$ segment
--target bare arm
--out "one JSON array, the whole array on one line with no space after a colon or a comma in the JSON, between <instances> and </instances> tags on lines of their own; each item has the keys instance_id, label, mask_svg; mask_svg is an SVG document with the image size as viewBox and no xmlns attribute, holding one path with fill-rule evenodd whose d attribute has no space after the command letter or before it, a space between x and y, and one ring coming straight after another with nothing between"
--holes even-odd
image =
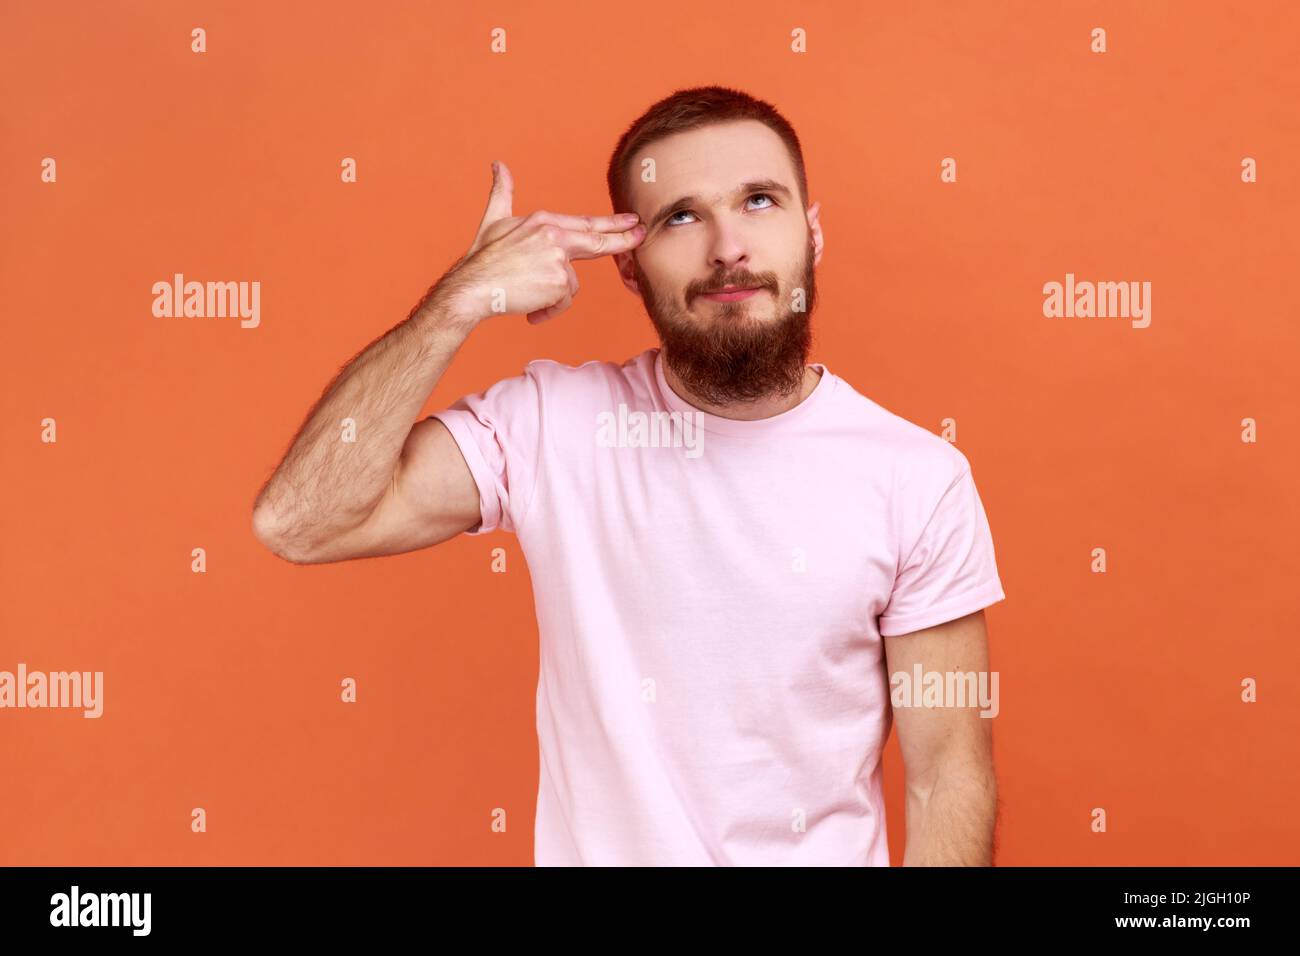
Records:
<instances>
[{"instance_id":1,"label":"bare arm","mask_svg":"<svg viewBox=\"0 0 1300 956\"><path fill-rule=\"evenodd\" d=\"M531 322L545 321L568 308L579 287L571 261L629 251L642 241L644 228L614 216L569 216L540 210L523 218L511 215L513 182L507 168L500 163L479 230L468 253L443 276L403 322L365 348L346 365L313 407L279 466L258 495L253 508L253 531L258 540L289 562L311 564L405 552L439 543L475 526L480 520L478 488L455 440L440 421L431 418L412 424L461 345L480 321L495 313L525 313Z\"/></svg>"},{"instance_id":2,"label":"bare arm","mask_svg":"<svg viewBox=\"0 0 1300 956\"><path fill-rule=\"evenodd\" d=\"M436 286L405 321L371 344L345 366L308 415L279 467L258 495L254 508L253 528L259 540L278 555L296 563L316 563L407 551L444 541L479 522L478 490L450 433L434 418L411 424L476 323ZM344 441L344 422L352 421L356 441Z\"/></svg>"},{"instance_id":3,"label":"bare arm","mask_svg":"<svg viewBox=\"0 0 1300 956\"><path fill-rule=\"evenodd\" d=\"M906 771L906 837L904 866L992 866L998 794L992 756L991 717L981 717L981 704L968 695L965 707L951 706L955 701L945 700L943 707L899 706L893 709ZM922 674L956 672L989 674L986 624L982 610L955 620L906 635L884 638L891 688L897 673L912 681L915 665L920 663ZM985 684L986 689L996 689L996 684Z\"/></svg>"}]
</instances>

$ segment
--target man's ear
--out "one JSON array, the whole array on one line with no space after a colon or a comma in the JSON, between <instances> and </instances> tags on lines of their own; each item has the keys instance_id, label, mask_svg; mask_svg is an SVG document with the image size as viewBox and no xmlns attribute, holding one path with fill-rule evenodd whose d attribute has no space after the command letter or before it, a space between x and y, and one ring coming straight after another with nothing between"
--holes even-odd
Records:
<instances>
[{"instance_id":1,"label":"man's ear","mask_svg":"<svg viewBox=\"0 0 1300 956\"><path fill-rule=\"evenodd\" d=\"M814 249L814 266L819 264L822 256L824 240L819 218L820 210L820 203L816 202L806 212Z\"/></svg>"},{"instance_id":2,"label":"man's ear","mask_svg":"<svg viewBox=\"0 0 1300 956\"><path fill-rule=\"evenodd\" d=\"M623 283L633 294L640 295L640 292L634 271L633 252L629 251L615 254L613 258Z\"/></svg>"}]
</instances>

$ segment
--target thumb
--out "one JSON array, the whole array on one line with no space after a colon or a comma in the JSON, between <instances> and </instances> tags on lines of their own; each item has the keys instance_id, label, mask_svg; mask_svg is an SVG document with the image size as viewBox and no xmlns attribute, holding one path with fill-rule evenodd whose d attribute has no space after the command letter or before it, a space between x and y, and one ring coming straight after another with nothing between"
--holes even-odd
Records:
<instances>
[{"instance_id":1,"label":"thumb","mask_svg":"<svg viewBox=\"0 0 1300 956\"><path fill-rule=\"evenodd\" d=\"M513 179L508 169L503 162L493 161L493 181L485 212L479 228L480 235L495 222L512 216L513 194Z\"/></svg>"}]
</instances>

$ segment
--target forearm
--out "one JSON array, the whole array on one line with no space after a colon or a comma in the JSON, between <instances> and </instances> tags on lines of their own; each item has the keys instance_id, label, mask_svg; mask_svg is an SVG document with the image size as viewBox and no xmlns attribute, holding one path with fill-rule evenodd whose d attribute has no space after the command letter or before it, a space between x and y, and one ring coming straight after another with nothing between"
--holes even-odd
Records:
<instances>
[{"instance_id":1,"label":"forearm","mask_svg":"<svg viewBox=\"0 0 1300 956\"><path fill-rule=\"evenodd\" d=\"M435 285L404 321L366 347L338 373L307 416L279 466L259 494L254 507L255 522L267 536L302 548L356 526L370 514L387 488L414 420L475 323L446 285ZM352 422L345 432L345 419Z\"/></svg>"},{"instance_id":2,"label":"forearm","mask_svg":"<svg viewBox=\"0 0 1300 956\"><path fill-rule=\"evenodd\" d=\"M993 844L997 807L996 778L991 764L982 763L964 768L949 768L938 771L932 781L920 783L909 781L906 802L906 841L903 866L991 866L993 862Z\"/></svg>"}]
</instances>

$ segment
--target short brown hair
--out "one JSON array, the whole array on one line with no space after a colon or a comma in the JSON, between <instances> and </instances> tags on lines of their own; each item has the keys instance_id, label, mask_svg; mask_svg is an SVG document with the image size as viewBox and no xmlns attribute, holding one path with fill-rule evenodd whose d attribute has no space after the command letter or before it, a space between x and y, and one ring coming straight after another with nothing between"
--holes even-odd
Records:
<instances>
[{"instance_id":1,"label":"short brown hair","mask_svg":"<svg viewBox=\"0 0 1300 956\"><path fill-rule=\"evenodd\" d=\"M801 199L807 205L807 180L800 142L792 126L771 104L734 89L718 86L704 86L677 91L653 105L623 133L610 159L607 174L607 183L614 214L632 211L626 166L632 157L649 144L673 134L723 122L751 119L764 123L778 135L786 145L796 172Z\"/></svg>"}]
</instances>

